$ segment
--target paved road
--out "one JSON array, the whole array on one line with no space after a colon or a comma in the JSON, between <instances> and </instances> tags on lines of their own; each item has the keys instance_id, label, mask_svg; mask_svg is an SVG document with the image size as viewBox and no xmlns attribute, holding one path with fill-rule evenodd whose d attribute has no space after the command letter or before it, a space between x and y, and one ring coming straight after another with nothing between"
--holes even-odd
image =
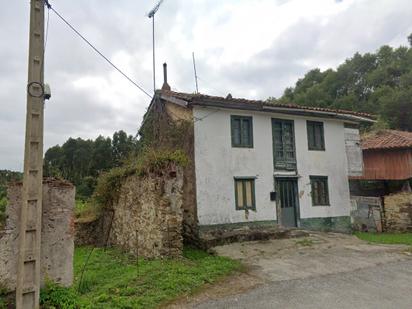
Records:
<instances>
[{"instance_id":1,"label":"paved road","mask_svg":"<svg viewBox=\"0 0 412 309\"><path fill-rule=\"evenodd\" d=\"M216 300L210 300L197 305L193 308L242 308L255 309L278 308L303 308L324 309L343 308L400 309L412 309L412 259L401 260L350 271L305 278L269 282L255 289L240 295L227 297Z\"/></svg>"}]
</instances>

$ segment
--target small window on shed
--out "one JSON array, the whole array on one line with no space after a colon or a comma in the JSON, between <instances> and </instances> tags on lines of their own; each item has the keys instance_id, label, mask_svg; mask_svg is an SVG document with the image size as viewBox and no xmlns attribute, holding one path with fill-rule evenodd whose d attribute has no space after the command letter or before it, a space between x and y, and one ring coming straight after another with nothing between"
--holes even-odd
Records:
<instances>
[{"instance_id":1,"label":"small window on shed","mask_svg":"<svg viewBox=\"0 0 412 309\"><path fill-rule=\"evenodd\" d=\"M310 176L311 189L312 201L312 205L315 206L326 206L330 205L329 201L328 182L328 177L326 176Z\"/></svg>"},{"instance_id":2,"label":"small window on shed","mask_svg":"<svg viewBox=\"0 0 412 309\"><path fill-rule=\"evenodd\" d=\"M323 122L309 121L307 121L307 125L308 145L308 149L311 150L325 150L324 133L324 127Z\"/></svg>"},{"instance_id":3,"label":"small window on shed","mask_svg":"<svg viewBox=\"0 0 412 309\"><path fill-rule=\"evenodd\" d=\"M249 209L256 210L255 199L255 178L235 178L235 194L236 206L236 210L245 210Z\"/></svg>"},{"instance_id":4,"label":"small window on shed","mask_svg":"<svg viewBox=\"0 0 412 309\"><path fill-rule=\"evenodd\" d=\"M253 128L252 117L248 116L235 116L231 115L231 125L232 147L238 147L253 148Z\"/></svg>"}]
</instances>

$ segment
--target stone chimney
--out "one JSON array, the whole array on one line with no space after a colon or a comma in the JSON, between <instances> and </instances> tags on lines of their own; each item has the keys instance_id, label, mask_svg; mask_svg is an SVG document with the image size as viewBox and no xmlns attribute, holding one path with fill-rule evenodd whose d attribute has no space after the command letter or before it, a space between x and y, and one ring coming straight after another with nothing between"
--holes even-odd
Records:
<instances>
[{"instance_id":1,"label":"stone chimney","mask_svg":"<svg viewBox=\"0 0 412 309\"><path fill-rule=\"evenodd\" d=\"M163 69L164 81L163 85L161 89L163 90L167 90L170 91L171 89L171 88L167 82L167 63L164 63L163 65Z\"/></svg>"}]
</instances>

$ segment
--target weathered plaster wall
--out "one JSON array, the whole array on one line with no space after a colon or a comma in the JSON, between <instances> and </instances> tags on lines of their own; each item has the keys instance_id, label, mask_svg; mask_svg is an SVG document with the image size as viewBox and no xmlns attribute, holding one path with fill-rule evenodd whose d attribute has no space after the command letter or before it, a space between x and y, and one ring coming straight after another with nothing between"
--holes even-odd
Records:
<instances>
[{"instance_id":1,"label":"weathered plaster wall","mask_svg":"<svg viewBox=\"0 0 412 309\"><path fill-rule=\"evenodd\" d=\"M402 192L403 193L393 194L384 197L385 228L385 231L403 232L408 231L412 231L412 193Z\"/></svg>"},{"instance_id":2,"label":"weathered plaster wall","mask_svg":"<svg viewBox=\"0 0 412 309\"><path fill-rule=\"evenodd\" d=\"M351 196L351 219L352 229L358 231L382 232L383 228L382 223L382 201L380 197L366 196Z\"/></svg>"},{"instance_id":3,"label":"weathered plaster wall","mask_svg":"<svg viewBox=\"0 0 412 309\"><path fill-rule=\"evenodd\" d=\"M362 150L360 146L360 138L359 129L355 128L345 127L344 130L345 140L345 144L347 159L348 172L348 176L362 176L363 172L363 159Z\"/></svg>"},{"instance_id":4,"label":"weathered plaster wall","mask_svg":"<svg viewBox=\"0 0 412 309\"><path fill-rule=\"evenodd\" d=\"M169 145L169 147L177 147L184 150L189 159L188 165L183 170L183 179L184 183L183 190L183 201L182 205L183 211L183 236L185 241L189 243L196 243L198 236L198 223L196 201L196 178L195 169L194 146L194 137L193 114L192 109L185 108L169 102L165 102L165 109L169 117L177 123L182 120L183 120L191 125L187 125L186 129L179 138L181 140L179 144Z\"/></svg>"},{"instance_id":5,"label":"weathered plaster wall","mask_svg":"<svg viewBox=\"0 0 412 309\"><path fill-rule=\"evenodd\" d=\"M140 131L143 142L155 148L166 149L179 149L184 151L188 157L189 161L183 170L184 174L183 197L183 237L186 242L196 243L198 234L198 226L196 200L196 186L194 160L194 137L193 116L192 109L180 106L157 98L154 102L146 121Z\"/></svg>"},{"instance_id":6,"label":"weathered plaster wall","mask_svg":"<svg viewBox=\"0 0 412 309\"><path fill-rule=\"evenodd\" d=\"M118 202L113 205L113 219L112 223L109 222L110 231L108 244L116 246L132 254L148 258L167 256L180 256L183 248L182 227L183 214L182 209L183 173L180 168L170 168L172 169L163 171L163 175L151 175L143 177L136 176L130 176L121 187ZM107 215L106 226L108 220L112 221Z\"/></svg>"},{"instance_id":7,"label":"weathered plaster wall","mask_svg":"<svg viewBox=\"0 0 412 309\"><path fill-rule=\"evenodd\" d=\"M195 156L197 191L198 218L200 225L207 225L254 221L276 220L276 203L270 200L270 192L274 190L274 178L271 118L294 119L296 147L300 216L302 218L349 217L350 211L350 203L348 182L347 161L345 149L344 126L343 121L314 118L256 112L249 112L237 110L221 110L217 113L213 108L194 107L194 117L203 119L194 123L195 143ZM256 212L250 210L248 215L243 211L235 211L235 198L233 180L234 176L255 176L256 206ZM231 144L230 115L240 115L253 116L253 130L254 148L233 148ZM329 182L330 206L312 206L309 175L321 175L328 176ZM324 121L325 145L326 151L308 151L306 120Z\"/></svg>"},{"instance_id":8,"label":"weathered plaster wall","mask_svg":"<svg viewBox=\"0 0 412 309\"><path fill-rule=\"evenodd\" d=\"M73 215L75 191L74 187L69 183L58 180L47 179L43 183L43 199L42 234L41 239L42 243L41 262L42 279L47 278L55 282L65 286L71 285L73 280L73 261L74 239L74 230ZM19 220L22 202L22 185L19 183L9 185L8 194L9 203L6 210L7 219L5 228L0 231L0 285L6 287L11 290L15 290L16 278L16 267L18 252L18 242Z\"/></svg>"}]
</instances>

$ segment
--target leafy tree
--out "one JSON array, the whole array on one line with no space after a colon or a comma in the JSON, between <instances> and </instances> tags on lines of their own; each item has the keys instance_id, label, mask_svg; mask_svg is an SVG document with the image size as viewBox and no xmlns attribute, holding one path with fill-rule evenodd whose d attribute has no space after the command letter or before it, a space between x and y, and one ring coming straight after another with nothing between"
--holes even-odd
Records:
<instances>
[{"instance_id":1,"label":"leafy tree","mask_svg":"<svg viewBox=\"0 0 412 309\"><path fill-rule=\"evenodd\" d=\"M113 138L100 136L93 140L85 140L81 138L69 138L62 146L58 145L51 147L46 151L44 159L44 175L65 178L77 186L77 198L86 199L91 196L96 185L96 179L101 173L121 164L127 157L137 149L138 142L132 135L128 135L123 131L118 131L113 134Z\"/></svg>"},{"instance_id":2,"label":"leafy tree","mask_svg":"<svg viewBox=\"0 0 412 309\"><path fill-rule=\"evenodd\" d=\"M122 130L119 131L114 133L113 136L112 142L113 158L115 166L120 166L120 165L129 155L137 150L137 141L132 135L128 135Z\"/></svg>"},{"instance_id":3,"label":"leafy tree","mask_svg":"<svg viewBox=\"0 0 412 309\"><path fill-rule=\"evenodd\" d=\"M367 112L377 115L379 120L379 126L412 131L412 76L412 34L408 36L409 47L402 46L395 48L385 45L381 47L374 53L368 53L364 54L356 53L339 66L336 70L330 69L323 72L319 69L310 70L305 76L297 81L294 87L286 88L282 97L277 100L272 97L267 101L287 103L292 102L298 104L310 106L327 107Z\"/></svg>"}]
</instances>

